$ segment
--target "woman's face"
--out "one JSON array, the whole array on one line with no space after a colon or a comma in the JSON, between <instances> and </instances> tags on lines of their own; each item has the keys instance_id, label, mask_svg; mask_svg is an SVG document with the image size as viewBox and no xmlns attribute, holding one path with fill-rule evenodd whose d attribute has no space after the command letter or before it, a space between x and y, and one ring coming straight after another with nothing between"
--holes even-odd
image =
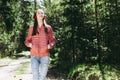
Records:
<instances>
[{"instance_id":1,"label":"woman's face","mask_svg":"<svg viewBox=\"0 0 120 80\"><path fill-rule=\"evenodd\" d=\"M44 16L44 11L40 9L38 9L36 13L37 19L38 20L43 20Z\"/></svg>"}]
</instances>

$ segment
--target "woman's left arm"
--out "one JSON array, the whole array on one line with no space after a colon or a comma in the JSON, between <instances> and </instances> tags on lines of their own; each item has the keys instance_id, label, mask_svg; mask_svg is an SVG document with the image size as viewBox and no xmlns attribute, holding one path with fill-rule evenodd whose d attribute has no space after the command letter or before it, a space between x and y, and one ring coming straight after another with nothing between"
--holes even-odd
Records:
<instances>
[{"instance_id":1,"label":"woman's left arm","mask_svg":"<svg viewBox=\"0 0 120 80\"><path fill-rule=\"evenodd\" d=\"M55 45L56 43L56 39L53 33L52 27L50 27L52 26L48 27L48 38L49 44L48 45L48 49L52 49Z\"/></svg>"}]
</instances>

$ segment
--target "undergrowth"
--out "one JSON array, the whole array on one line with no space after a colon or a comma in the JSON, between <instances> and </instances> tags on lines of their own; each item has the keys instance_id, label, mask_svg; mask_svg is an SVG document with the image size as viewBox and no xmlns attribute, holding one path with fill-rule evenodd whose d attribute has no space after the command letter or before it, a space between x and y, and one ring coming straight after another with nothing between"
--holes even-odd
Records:
<instances>
[{"instance_id":1,"label":"undergrowth","mask_svg":"<svg viewBox=\"0 0 120 80\"><path fill-rule=\"evenodd\" d=\"M115 67L115 65L100 64L93 65L91 64L80 64L78 65L77 65L71 68L69 74L68 73L68 78L71 80L120 80L120 71L119 66Z\"/></svg>"}]
</instances>

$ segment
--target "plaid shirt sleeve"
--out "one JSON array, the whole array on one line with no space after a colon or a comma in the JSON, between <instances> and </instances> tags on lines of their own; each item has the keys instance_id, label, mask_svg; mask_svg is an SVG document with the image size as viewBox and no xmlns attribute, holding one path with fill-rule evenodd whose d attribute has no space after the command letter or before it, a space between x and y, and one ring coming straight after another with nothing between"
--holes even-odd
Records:
<instances>
[{"instance_id":1,"label":"plaid shirt sleeve","mask_svg":"<svg viewBox=\"0 0 120 80\"><path fill-rule=\"evenodd\" d=\"M51 50L55 45L56 43L55 35L54 37L53 31L51 26L49 27L48 28L48 39L50 47Z\"/></svg>"},{"instance_id":2,"label":"plaid shirt sleeve","mask_svg":"<svg viewBox=\"0 0 120 80\"><path fill-rule=\"evenodd\" d=\"M25 41L25 45L28 47L29 47L29 43L31 43L32 37L32 27L29 27L27 36Z\"/></svg>"}]
</instances>

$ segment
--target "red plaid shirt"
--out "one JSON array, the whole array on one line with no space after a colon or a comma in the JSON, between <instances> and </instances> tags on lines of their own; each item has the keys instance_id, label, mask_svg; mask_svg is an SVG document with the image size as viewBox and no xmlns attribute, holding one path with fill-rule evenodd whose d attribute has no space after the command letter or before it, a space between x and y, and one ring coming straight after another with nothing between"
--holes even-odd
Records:
<instances>
[{"instance_id":1,"label":"red plaid shirt","mask_svg":"<svg viewBox=\"0 0 120 80\"><path fill-rule=\"evenodd\" d=\"M44 26L38 27L37 31L38 29L38 33L37 34L32 36L33 26L30 26L28 32L28 34L25 41L25 45L28 47L29 47L29 43L33 44L32 45L31 50L30 48L31 55L36 56L49 56L49 54L48 43L50 45L50 49L51 49L55 46L56 42L56 40L53 34L51 26L47 25L48 33L48 34L45 33Z\"/></svg>"}]
</instances>

